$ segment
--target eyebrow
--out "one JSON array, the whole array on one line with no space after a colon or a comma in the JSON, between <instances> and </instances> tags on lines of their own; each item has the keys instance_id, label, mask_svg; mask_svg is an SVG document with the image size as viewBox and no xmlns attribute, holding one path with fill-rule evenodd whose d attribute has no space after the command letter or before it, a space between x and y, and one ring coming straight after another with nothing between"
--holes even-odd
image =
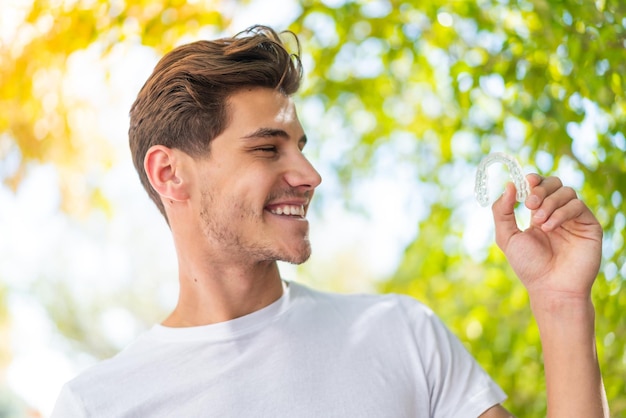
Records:
<instances>
[{"instance_id":1,"label":"eyebrow","mask_svg":"<svg viewBox=\"0 0 626 418\"><path fill-rule=\"evenodd\" d=\"M286 139L290 137L287 132L281 129L269 128L260 128L255 131L242 137L244 139L253 139L273 137L278 137ZM298 141L299 144L306 145L307 141L306 135L303 135Z\"/></svg>"}]
</instances>

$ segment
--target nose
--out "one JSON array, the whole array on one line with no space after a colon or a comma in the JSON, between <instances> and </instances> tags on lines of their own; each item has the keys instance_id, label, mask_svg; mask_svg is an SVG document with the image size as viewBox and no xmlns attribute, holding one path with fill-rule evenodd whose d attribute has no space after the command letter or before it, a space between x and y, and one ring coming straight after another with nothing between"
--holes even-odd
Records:
<instances>
[{"instance_id":1,"label":"nose","mask_svg":"<svg viewBox=\"0 0 626 418\"><path fill-rule=\"evenodd\" d=\"M314 190L321 183L322 179L318 172L304 155L301 151L297 151L291 160L288 168L285 173L285 181L292 187L297 188L301 188L305 190Z\"/></svg>"}]
</instances>

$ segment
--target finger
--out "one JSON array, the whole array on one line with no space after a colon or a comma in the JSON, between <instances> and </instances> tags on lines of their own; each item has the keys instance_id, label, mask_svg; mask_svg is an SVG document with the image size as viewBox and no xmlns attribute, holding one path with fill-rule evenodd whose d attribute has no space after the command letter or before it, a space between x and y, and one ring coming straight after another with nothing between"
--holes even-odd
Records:
<instances>
[{"instance_id":1,"label":"finger","mask_svg":"<svg viewBox=\"0 0 626 418\"><path fill-rule=\"evenodd\" d=\"M594 216L585 204L580 199L571 199L565 204L559 207L551 213L551 214L541 225L541 229L546 232L551 231L561 226L567 222L573 220L577 220L582 224L589 224L596 222Z\"/></svg>"},{"instance_id":2,"label":"finger","mask_svg":"<svg viewBox=\"0 0 626 418\"><path fill-rule=\"evenodd\" d=\"M547 222L553 215L557 211L561 208L564 207L574 200L578 200L576 193L571 187L562 187L545 197L538 208L531 212L532 219L532 223L536 225L542 225Z\"/></svg>"},{"instance_id":3,"label":"finger","mask_svg":"<svg viewBox=\"0 0 626 418\"><path fill-rule=\"evenodd\" d=\"M536 173L530 173L526 175L527 182L528 181L529 182L529 186L532 188L536 186L541 183L544 179L545 178Z\"/></svg>"},{"instance_id":4,"label":"finger","mask_svg":"<svg viewBox=\"0 0 626 418\"><path fill-rule=\"evenodd\" d=\"M492 210L495 224L496 243L501 249L505 249L511 237L520 232L515 219L514 209L516 201L515 194L515 186L511 183L507 183L503 194L496 200L492 206Z\"/></svg>"},{"instance_id":5,"label":"finger","mask_svg":"<svg viewBox=\"0 0 626 418\"><path fill-rule=\"evenodd\" d=\"M564 186L558 177L550 177L544 178L536 174L529 174L527 178L530 188L530 193L525 202L526 206L531 210L539 208L545 198Z\"/></svg>"}]
</instances>

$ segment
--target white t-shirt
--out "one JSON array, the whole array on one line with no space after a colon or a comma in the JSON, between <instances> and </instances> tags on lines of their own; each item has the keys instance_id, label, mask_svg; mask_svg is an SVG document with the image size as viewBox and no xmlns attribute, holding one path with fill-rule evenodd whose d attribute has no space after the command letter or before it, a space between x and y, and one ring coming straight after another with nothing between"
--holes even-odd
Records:
<instances>
[{"instance_id":1,"label":"white t-shirt","mask_svg":"<svg viewBox=\"0 0 626 418\"><path fill-rule=\"evenodd\" d=\"M341 295L315 291L297 283L291 283L280 299L261 310L227 322L188 328L172 328L156 325L115 357L97 364L64 386L53 413L53 418L96 417L116 418L139 417L288 417L292 418L323 417L435 417L474 418L506 397L457 340L428 308L410 297L397 295Z\"/></svg>"}]
</instances>

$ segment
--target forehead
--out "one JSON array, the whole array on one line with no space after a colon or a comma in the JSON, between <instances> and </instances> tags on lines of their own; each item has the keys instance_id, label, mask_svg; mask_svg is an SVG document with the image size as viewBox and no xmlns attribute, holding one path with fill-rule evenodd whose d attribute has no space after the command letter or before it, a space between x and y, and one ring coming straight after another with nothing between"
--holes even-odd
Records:
<instances>
[{"instance_id":1,"label":"forehead","mask_svg":"<svg viewBox=\"0 0 626 418\"><path fill-rule=\"evenodd\" d=\"M233 93L227 100L229 122L227 128L228 129L242 130L246 131L252 128L257 128L261 126L269 128L277 127L296 129L301 129L293 100L289 97L276 90L267 88L246 88Z\"/></svg>"}]
</instances>

